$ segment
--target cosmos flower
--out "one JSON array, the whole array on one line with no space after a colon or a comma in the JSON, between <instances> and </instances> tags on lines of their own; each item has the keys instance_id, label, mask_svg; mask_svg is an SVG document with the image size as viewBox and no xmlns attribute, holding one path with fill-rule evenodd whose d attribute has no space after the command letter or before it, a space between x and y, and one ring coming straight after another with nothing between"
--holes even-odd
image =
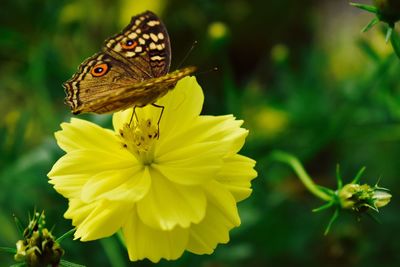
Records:
<instances>
[{"instance_id":1,"label":"cosmos flower","mask_svg":"<svg viewBox=\"0 0 400 267\"><path fill-rule=\"evenodd\" d=\"M164 110L150 105L143 108L136 108L134 117L132 109L113 114L113 124L114 130L106 129L87 121L73 118L70 123L61 124L62 130L55 133L57 143L66 153L54 165L48 176L56 191L69 200L69 207L65 215L76 227L75 238L86 241L107 237L121 230L130 260L134 261L147 258L156 263L162 258L170 260L179 258L185 250L198 254L211 254L219 243L228 243L230 229L241 225L236 203L246 198L251 194L250 182L257 174L254 169L255 161L238 153L244 144L248 131L240 127L244 121L236 120L232 115L218 116L200 116L204 98L202 90L194 77L188 77L181 80L172 91L158 101L158 105L165 106Z\"/></svg>"}]
</instances>

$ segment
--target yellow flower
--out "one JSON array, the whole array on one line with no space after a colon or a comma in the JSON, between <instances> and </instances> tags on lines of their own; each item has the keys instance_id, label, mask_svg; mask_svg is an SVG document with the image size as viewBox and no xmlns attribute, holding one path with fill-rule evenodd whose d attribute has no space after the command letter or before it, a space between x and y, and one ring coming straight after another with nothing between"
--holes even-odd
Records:
<instances>
[{"instance_id":1,"label":"yellow flower","mask_svg":"<svg viewBox=\"0 0 400 267\"><path fill-rule=\"evenodd\" d=\"M158 127L161 109L153 106L136 109L136 116L132 117L132 109L114 114L113 119L114 130L105 129L87 121L75 119L61 125L62 130L55 133L58 145L67 153L56 162L49 174L50 182L59 193L69 199L69 207L65 215L77 229L74 237L86 241L107 237L121 229L131 261L147 258L156 263L162 258L171 260L179 258L185 250L198 254L211 254L218 243L227 243L229 239L229 231L241 224L236 203L248 197L251 193L250 182L257 174L253 168L255 163L252 159L237 154L243 145L248 131L240 127L243 121L237 120L231 115L221 116L200 116L204 97L201 89L193 76L181 80L172 91L156 103L165 107Z\"/></svg>"}]
</instances>

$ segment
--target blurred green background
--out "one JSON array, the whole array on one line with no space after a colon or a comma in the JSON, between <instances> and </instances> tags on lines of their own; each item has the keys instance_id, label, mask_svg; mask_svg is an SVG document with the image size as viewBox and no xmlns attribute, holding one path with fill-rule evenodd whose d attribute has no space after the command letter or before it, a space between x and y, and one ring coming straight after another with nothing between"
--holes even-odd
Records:
<instances>
[{"instance_id":1,"label":"blurred green background","mask_svg":"<svg viewBox=\"0 0 400 267\"><path fill-rule=\"evenodd\" d=\"M34 207L45 210L49 226L55 225L53 233L58 236L71 228L71 222L62 218L68 203L48 185L46 173L63 153L56 145L53 135L61 123L72 117L67 106L63 104L64 92L61 84L71 76L82 61L100 49L104 39L117 32L130 21L131 16L148 9L157 13L167 26L171 39L173 59L172 69L177 67L194 41L199 43L182 65L196 65L199 69L198 79L206 95L203 113L216 115L232 113L245 121L244 126L251 131L242 153L257 160L258 177L253 183L254 192L251 197L239 205L242 222L241 227L232 231L230 244L218 246L213 255L198 256L187 253L179 260L171 262L161 261L158 266L200 266L205 267L248 266L400 266L399 162L400 154L400 60L394 55L390 45L385 43L383 30L379 27L361 35L360 30L373 16L349 6L347 0L268 0L190 0L186 1L82 0L2 0L0 11L0 246L13 246L20 237L13 221L13 214L25 221ZM335 188L334 167L340 162L343 177L350 180L363 165L367 167L363 180L373 185L381 176L381 185L392 190L393 201L379 213L380 224L364 216L359 220L355 215L343 213L327 237L322 235L332 211L314 214L310 211L322 203L307 192L288 166L272 162L267 156L275 149L285 150L299 157L313 178L321 185ZM126 252L113 237L100 241L83 243L69 239L62 242L66 252L65 259L89 266L154 266L148 261L129 263ZM79 115L104 126L110 126L110 116ZM0 253L0 266L10 266L12 256ZM216 72L206 72L216 66L220 69Z\"/></svg>"}]
</instances>

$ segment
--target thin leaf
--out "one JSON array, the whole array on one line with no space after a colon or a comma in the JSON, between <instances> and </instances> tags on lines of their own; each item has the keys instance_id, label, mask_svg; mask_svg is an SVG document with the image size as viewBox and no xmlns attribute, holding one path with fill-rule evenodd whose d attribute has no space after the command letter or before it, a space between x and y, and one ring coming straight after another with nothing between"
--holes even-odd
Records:
<instances>
[{"instance_id":1,"label":"thin leaf","mask_svg":"<svg viewBox=\"0 0 400 267\"><path fill-rule=\"evenodd\" d=\"M19 263L11 265L10 267L16 267L27 266L26 263L22 262L24 263Z\"/></svg>"},{"instance_id":2,"label":"thin leaf","mask_svg":"<svg viewBox=\"0 0 400 267\"><path fill-rule=\"evenodd\" d=\"M340 166L338 163L336 166L336 173L337 187L339 191L343 186L343 182L340 172Z\"/></svg>"},{"instance_id":3,"label":"thin leaf","mask_svg":"<svg viewBox=\"0 0 400 267\"><path fill-rule=\"evenodd\" d=\"M391 38L391 37L393 34L393 28L391 27L389 27L387 31L385 39L386 43L388 43L388 42Z\"/></svg>"},{"instance_id":4,"label":"thin leaf","mask_svg":"<svg viewBox=\"0 0 400 267\"><path fill-rule=\"evenodd\" d=\"M396 31L393 31L392 35L391 33L391 37L390 40L393 48L398 58L400 59L400 39L398 33Z\"/></svg>"},{"instance_id":5,"label":"thin leaf","mask_svg":"<svg viewBox=\"0 0 400 267\"><path fill-rule=\"evenodd\" d=\"M0 252L4 252L12 254L16 254L17 252L18 251L14 248L4 247L0 247Z\"/></svg>"},{"instance_id":6,"label":"thin leaf","mask_svg":"<svg viewBox=\"0 0 400 267\"><path fill-rule=\"evenodd\" d=\"M350 5L366 11L372 13L377 14L378 12L378 8L375 8L377 7L371 5L367 5L363 4L350 2Z\"/></svg>"},{"instance_id":7,"label":"thin leaf","mask_svg":"<svg viewBox=\"0 0 400 267\"><path fill-rule=\"evenodd\" d=\"M67 267L85 267L85 265L82 265L70 262L65 260L61 260L60 262L60 266Z\"/></svg>"},{"instance_id":8,"label":"thin leaf","mask_svg":"<svg viewBox=\"0 0 400 267\"><path fill-rule=\"evenodd\" d=\"M380 20L376 17L372 19L372 20L360 31L364 33L366 32L376 25L379 21Z\"/></svg>"},{"instance_id":9,"label":"thin leaf","mask_svg":"<svg viewBox=\"0 0 400 267\"><path fill-rule=\"evenodd\" d=\"M312 212L318 212L328 209L334 205L334 202L332 201L330 202L329 202L319 207L312 210Z\"/></svg>"},{"instance_id":10,"label":"thin leaf","mask_svg":"<svg viewBox=\"0 0 400 267\"><path fill-rule=\"evenodd\" d=\"M351 183L353 184L357 184L361 178L361 177L364 172L366 168L365 166L360 169Z\"/></svg>"},{"instance_id":11,"label":"thin leaf","mask_svg":"<svg viewBox=\"0 0 400 267\"><path fill-rule=\"evenodd\" d=\"M13 215L15 223L17 227L18 232L22 235L20 236L23 236L24 228L22 225L21 220L20 222L19 218L17 218L15 214Z\"/></svg>"},{"instance_id":12,"label":"thin leaf","mask_svg":"<svg viewBox=\"0 0 400 267\"><path fill-rule=\"evenodd\" d=\"M339 208L337 208L332 216L324 233L324 235L327 235L329 232L331 227L334 222L338 218L339 214Z\"/></svg>"},{"instance_id":13,"label":"thin leaf","mask_svg":"<svg viewBox=\"0 0 400 267\"><path fill-rule=\"evenodd\" d=\"M74 228L65 233L63 235L56 239L56 242L60 243L66 238L70 236L75 232L76 228Z\"/></svg>"}]
</instances>

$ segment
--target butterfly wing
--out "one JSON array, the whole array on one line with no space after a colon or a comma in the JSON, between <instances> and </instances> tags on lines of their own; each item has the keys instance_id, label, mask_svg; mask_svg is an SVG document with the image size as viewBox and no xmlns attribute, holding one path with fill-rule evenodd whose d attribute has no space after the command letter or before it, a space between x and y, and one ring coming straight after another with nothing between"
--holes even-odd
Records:
<instances>
[{"instance_id":1,"label":"butterfly wing","mask_svg":"<svg viewBox=\"0 0 400 267\"><path fill-rule=\"evenodd\" d=\"M171 57L171 52L169 36L167 32L166 28L159 18L153 12L148 11L132 17L130 24L123 29L120 33L113 36L105 41L105 45L103 51L124 62L129 66L133 76L138 79L142 79L162 76L168 73L170 67Z\"/></svg>"},{"instance_id":2,"label":"butterfly wing","mask_svg":"<svg viewBox=\"0 0 400 267\"><path fill-rule=\"evenodd\" d=\"M131 77L126 71L127 66L123 63L104 53L97 53L83 62L79 67L78 71L67 81L63 84L66 94L65 103L69 105L73 113L83 105L88 102L98 99L107 99L107 97L113 90L117 90L123 84L133 84L139 82L139 81Z\"/></svg>"},{"instance_id":3,"label":"butterfly wing","mask_svg":"<svg viewBox=\"0 0 400 267\"><path fill-rule=\"evenodd\" d=\"M195 67L187 67L159 77L148 79L142 82L133 84L128 84L116 83L113 91L108 93L105 97L93 98L83 103L72 110L74 114L89 112L92 112L100 114L112 112L129 108L135 106L144 106L148 104L153 103L159 98L166 94L169 90L173 89L178 81L184 77L189 75L195 71Z\"/></svg>"},{"instance_id":4,"label":"butterfly wing","mask_svg":"<svg viewBox=\"0 0 400 267\"><path fill-rule=\"evenodd\" d=\"M94 55L83 62L72 78L63 84L67 95L65 102L70 106L73 113L77 114L85 112L104 113L111 112L134 106L143 106L154 102L175 85L178 80L195 71L193 67L187 68L168 74L171 58L169 37L165 27L153 12L147 11L132 18L131 23L118 34L106 40L103 52Z\"/></svg>"}]
</instances>

